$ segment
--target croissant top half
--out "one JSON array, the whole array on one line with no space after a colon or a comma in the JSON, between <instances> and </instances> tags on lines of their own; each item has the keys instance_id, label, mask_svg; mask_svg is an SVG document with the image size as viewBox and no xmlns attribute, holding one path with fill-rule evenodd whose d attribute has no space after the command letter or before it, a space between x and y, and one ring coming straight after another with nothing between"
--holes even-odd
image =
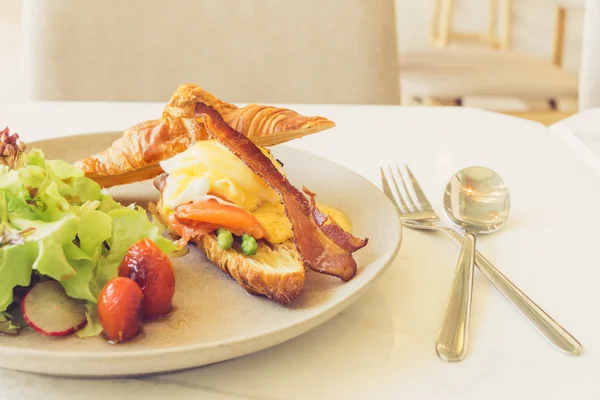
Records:
<instances>
[{"instance_id":1,"label":"croissant top half","mask_svg":"<svg viewBox=\"0 0 600 400\"><path fill-rule=\"evenodd\" d=\"M158 162L172 157L185 150L196 141L209 139L210 135L207 132L202 121L195 118L195 106L199 101L214 108L231 127L245 135L258 145L267 146L281 143L334 127L335 123L323 117L305 117L292 110L253 104L241 108L220 100L197 85L187 84L179 87L165 107L161 119L143 122L126 130L121 138L115 141L108 149L87 158L78 161L74 164L83 170L86 175L104 187L108 187L152 178L163 172Z\"/></svg>"}]
</instances>

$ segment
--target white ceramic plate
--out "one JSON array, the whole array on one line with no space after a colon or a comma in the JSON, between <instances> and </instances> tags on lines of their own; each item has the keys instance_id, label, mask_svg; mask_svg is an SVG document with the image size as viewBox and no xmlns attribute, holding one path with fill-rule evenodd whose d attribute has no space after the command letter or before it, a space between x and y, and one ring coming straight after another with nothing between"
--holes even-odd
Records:
<instances>
[{"instance_id":1,"label":"white ceramic plate","mask_svg":"<svg viewBox=\"0 0 600 400\"><path fill-rule=\"evenodd\" d=\"M360 269L350 282L342 283L339 279L309 272L303 292L291 305L282 306L264 298L247 294L239 285L210 262L193 245L188 255L173 260L176 271L176 292L173 312L162 320L145 324L143 332L138 338L121 345L110 345L101 338L80 339L73 335L62 338L49 338L32 331L22 332L18 337L0 336L0 367L56 375L85 376L124 376L176 370L209 364L255 352L286 341L320 325L346 308L389 266L401 244L401 229L397 213L393 205L380 190L367 180L341 166L320 157L291 148L281 146L273 148L274 155L284 163L284 168L293 184L306 186L317 193L319 201L343 210L352 218L356 236L369 237L369 244L354 254ZM43 149L48 158L60 158L71 162L107 147L121 133L100 133L41 141L29 145ZM149 181L112 189L113 195L123 202L137 202L142 205L157 198L157 192Z\"/></svg>"}]
</instances>

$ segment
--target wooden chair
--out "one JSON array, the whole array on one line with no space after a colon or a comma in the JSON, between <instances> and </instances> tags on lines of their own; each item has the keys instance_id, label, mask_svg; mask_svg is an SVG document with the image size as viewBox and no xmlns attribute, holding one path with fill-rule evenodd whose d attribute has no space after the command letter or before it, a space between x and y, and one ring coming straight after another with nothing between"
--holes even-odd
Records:
<instances>
[{"instance_id":1,"label":"wooden chair","mask_svg":"<svg viewBox=\"0 0 600 400\"><path fill-rule=\"evenodd\" d=\"M501 0L501 4L496 0L490 0L490 19L488 32L480 34L454 32L451 28L454 0L438 0L431 31L431 39L434 49L401 54L400 76L403 103L438 104L462 104L463 97L472 96L515 97L541 102L551 108L555 108L557 97L576 98L578 89L577 76L561 68L563 56L566 8L562 6L557 6L552 57L551 61L509 50L511 29L511 0ZM469 42L477 46L465 47L449 47L452 42ZM497 12L501 5L501 13Z\"/></svg>"},{"instance_id":2,"label":"wooden chair","mask_svg":"<svg viewBox=\"0 0 600 400\"><path fill-rule=\"evenodd\" d=\"M180 83L196 83L229 102L400 104L394 0L347 1L343 0L306 0L300 1L252 0L112 0L92 1L70 0L24 0L23 10L26 98L32 100L97 100L166 101Z\"/></svg>"},{"instance_id":3,"label":"wooden chair","mask_svg":"<svg viewBox=\"0 0 600 400\"><path fill-rule=\"evenodd\" d=\"M489 13L488 32L484 33L468 33L452 31L453 10L455 4L455 0L435 0L435 9L431 27L430 38L432 45L436 48L443 48L447 46L450 41L469 41L475 43L486 45L492 48L498 48L506 51L510 45L512 0L502 0L502 12L499 18L498 11L499 6L497 0L489 0ZM501 26L501 33L496 29L500 18Z\"/></svg>"}]
</instances>

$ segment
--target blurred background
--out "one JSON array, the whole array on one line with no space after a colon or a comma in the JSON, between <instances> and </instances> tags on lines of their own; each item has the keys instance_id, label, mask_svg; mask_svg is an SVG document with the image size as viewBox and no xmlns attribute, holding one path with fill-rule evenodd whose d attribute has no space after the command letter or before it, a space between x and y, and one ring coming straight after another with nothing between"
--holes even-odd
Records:
<instances>
[{"instance_id":1,"label":"blurred background","mask_svg":"<svg viewBox=\"0 0 600 400\"><path fill-rule=\"evenodd\" d=\"M580 104L580 76L598 68L582 65L586 15L585 0L556 1L550 0L256 0L159 0L152 2L137 0L106 0L99 2L84 0L0 0L0 101L65 100L166 101L179 83L197 83L228 102L388 104L471 106L523 116L548 124L574 113L586 104Z\"/></svg>"}]
</instances>

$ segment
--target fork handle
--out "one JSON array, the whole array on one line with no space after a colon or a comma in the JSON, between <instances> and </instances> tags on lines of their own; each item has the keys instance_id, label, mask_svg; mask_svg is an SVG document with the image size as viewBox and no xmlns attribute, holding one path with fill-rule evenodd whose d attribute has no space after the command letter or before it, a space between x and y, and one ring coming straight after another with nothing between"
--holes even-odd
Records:
<instances>
[{"instance_id":1,"label":"fork handle","mask_svg":"<svg viewBox=\"0 0 600 400\"><path fill-rule=\"evenodd\" d=\"M555 346L559 349L571 355L579 355L582 351L582 346L576 339L525 294L505 276L498 270L482 255L478 252L475 253L475 263L482 273L526 318L530 320L547 339ZM463 245L463 237L453 229L448 228L443 230L453 241L459 247Z\"/></svg>"},{"instance_id":2,"label":"fork handle","mask_svg":"<svg viewBox=\"0 0 600 400\"><path fill-rule=\"evenodd\" d=\"M438 335L436 346L436 350L441 359L445 361L460 361L466 356L472 294L474 267L475 241L475 236L468 231L462 243L462 248L457 265L451 290L450 292L443 322Z\"/></svg>"}]
</instances>

